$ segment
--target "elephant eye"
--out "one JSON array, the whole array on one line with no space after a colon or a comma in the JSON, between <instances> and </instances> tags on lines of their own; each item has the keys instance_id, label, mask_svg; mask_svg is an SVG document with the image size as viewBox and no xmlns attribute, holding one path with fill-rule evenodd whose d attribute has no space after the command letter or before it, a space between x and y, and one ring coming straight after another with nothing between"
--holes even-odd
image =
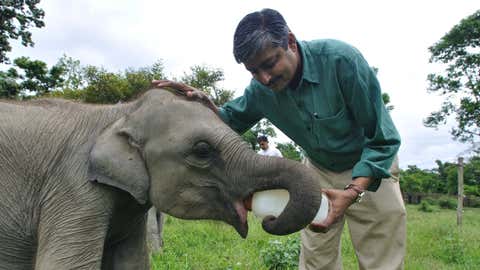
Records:
<instances>
[{"instance_id":1,"label":"elephant eye","mask_svg":"<svg viewBox=\"0 0 480 270\"><path fill-rule=\"evenodd\" d=\"M209 158L213 152L213 150L210 144L207 143L202 141L197 143L193 146L193 153L199 158Z\"/></svg>"},{"instance_id":2,"label":"elephant eye","mask_svg":"<svg viewBox=\"0 0 480 270\"><path fill-rule=\"evenodd\" d=\"M215 154L215 149L208 143L204 141L201 141L194 144L191 150L186 157L186 162L190 165L199 168L208 168L211 164L212 161Z\"/></svg>"}]
</instances>

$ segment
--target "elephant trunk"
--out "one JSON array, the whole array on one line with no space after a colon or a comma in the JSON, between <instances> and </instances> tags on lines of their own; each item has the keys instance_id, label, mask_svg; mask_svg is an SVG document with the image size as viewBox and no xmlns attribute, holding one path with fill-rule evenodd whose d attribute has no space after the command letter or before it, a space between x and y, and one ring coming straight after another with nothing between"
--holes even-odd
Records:
<instances>
[{"instance_id":1,"label":"elephant trunk","mask_svg":"<svg viewBox=\"0 0 480 270\"><path fill-rule=\"evenodd\" d=\"M257 191L276 189L284 189L288 190L290 197L288 204L282 213L276 218L272 216L268 216L263 219L262 225L264 230L272 234L279 235L286 235L301 230L311 223L319 208L322 199L321 192L321 188L318 180L318 176L313 170L298 162L283 158L271 157L267 157L252 153L251 157L243 157L249 161L246 169L244 166L242 172L237 172L243 177L238 180L239 184L238 187L243 189L250 195Z\"/></svg>"}]
</instances>

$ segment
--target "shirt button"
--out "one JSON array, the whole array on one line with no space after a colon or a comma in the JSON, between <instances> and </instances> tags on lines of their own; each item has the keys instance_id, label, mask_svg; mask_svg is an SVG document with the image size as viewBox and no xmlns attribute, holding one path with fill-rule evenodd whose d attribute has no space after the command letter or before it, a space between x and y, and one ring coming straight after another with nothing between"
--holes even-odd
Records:
<instances>
[{"instance_id":1,"label":"shirt button","mask_svg":"<svg viewBox=\"0 0 480 270\"><path fill-rule=\"evenodd\" d=\"M307 126L307 130L310 131L311 131L311 127Z\"/></svg>"},{"instance_id":2,"label":"shirt button","mask_svg":"<svg viewBox=\"0 0 480 270\"><path fill-rule=\"evenodd\" d=\"M301 101L297 102L297 105L300 109L303 105L303 102L299 102Z\"/></svg>"}]
</instances>

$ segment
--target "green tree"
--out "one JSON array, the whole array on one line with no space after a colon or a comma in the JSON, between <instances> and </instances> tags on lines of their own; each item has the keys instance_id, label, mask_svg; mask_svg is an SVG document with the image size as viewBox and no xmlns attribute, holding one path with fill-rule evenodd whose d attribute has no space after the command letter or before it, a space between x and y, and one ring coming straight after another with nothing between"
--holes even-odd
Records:
<instances>
[{"instance_id":1,"label":"green tree","mask_svg":"<svg viewBox=\"0 0 480 270\"><path fill-rule=\"evenodd\" d=\"M474 142L480 135L480 53L479 49L480 45L480 10L466 18L462 19L460 23L456 25L436 43L429 48L431 55L430 62L442 64L446 66L445 71L438 73L433 73L428 75L429 86L428 91L432 93L438 93L446 97L439 111L432 112L424 121L424 125L428 127L437 127L442 124L446 124L449 115L455 115L457 126L452 129L451 133L455 139L465 142Z\"/></svg>"},{"instance_id":2,"label":"green tree","mask_svg":"<svg viewBox=\"0 0 480 270\"><path fill-rule=\"evenodd\" d=\"M85 74L88 84L88 85L84 90L84 101L90 103L117 103L121 101L127 100L131 95L128 82L119 74L108 72L106 69L93 66L87 66L85 69Z\"/></svg>"},{"instance_id":3,"label":"green tree","mask_svg":"<svg viewBox=\"0 0 480 270\"><path fill-rule=\"evenodd\" d=\"M27 57L19 57L14 60L14 67L12 67L6 72L0 72L0 96L10 98L21 96L29 96L42 95L51 92L61 85L63 81L62 76L64 71L63 68L57 65L53 66L49 69L44 61L36 60L31 60Z\"/></svg>"},{"instance_id":4,"label":"green tree","mask_svg":"<svg viewBox=\"0 0 480 270\"><path fill-rule=\"evenodd\" d=\"M385 105L388 111L390 111L394 109L394 107L391 103L390 105L390 97L388 93L382 93L382 98L383 102ZM375 74L378 74L379 69L373 66L371 67Z\"/></svg>"},{"instance_id":5,"label":"green tree","mask_svg":"<svg viewBox=\"0 0 480 270\"><path fill-rule=\"evenodd\" d=\"M408 192L438 193L444 191L445 184L440 177L437 169L431 170L425 169L421 169L414 165L409 165L407 169L401 172L400 177L400 184L403 191ZM448 173L447 176L448 179Z\"/></svg>"},{"instance_id":6,"label":"green tree","mask_svg":"<svg viewBox=\"0 0 480 270\"><path fill-rule=\"evenodd\" d=\"M93 66L81 66L80 61L64 55L59 60L57 65L61 66L64 70L62 77L64 81L60 90L52 94L53 96L79 100L90 103L115 103L128 101L133 99L151 87L151 81L154 79L160 79L165 78L163 64L161 60L156 61L153 65L136 69L132 68L128 68L123 72L116 73L107 71L105 68Z\"/></svg>"},{"instance_id":7,"label":"green tree","mask_svg":"<svg viewBox=\"0 0 480 270\"><path fill-rule=\"evenodd\" d=\"M68 56L64 54L57 62L57 66L61 67L65 71L62 75L63 82L61 87L63 91L66 89L73 90L78 90L83 88L87 84L85 76L84 68L81 66L80 61Z\"/></svg>"},{"instance_id":8,"label":"green tree","mask_svg":"<svg viewBox=\"0 0 480 270\"><path fill-rule=\"evenodd\" d=\"M257 151L259 148L257 142L257 140L258 136L263 135L267 136L269 138L274 138L276 137L276 133L272 123L266 119L262 119L257 123L250 129L243 134L242 133L242 138L248 143L249 143L253 150Z\"/></svg>"},{"instance_id":9,"label":"green tree","mask_svg":"<svg viewBox=\"0 0 480 270\"><path fill-rule=\"evenodd\" d=\"M40 0L2 0L0 3L0 63L6 63L10 60L6 55L6 53L11 51L10 38L15 40L20 39L23 46L33 46L32 35L28 30L29 28L34 27L40 28L44 26L43 18L44 16L44 11L36 6L39 4Z\"/></svg>"},{"instance_id":10,"label":"green tree","mask_svg":"<svg viewBox=\"0 0 480 270\"><path fill-rule=\"evenodd\" d=\"M234 91L229 90L225 89L218 86L218 83L224 80L224 72L220 69L210 68L206 66L202 65L196 65L190 68L190 73L185 73L181 80L182 82L192 86L203 91L211 98L215 105L220 106L229 101L233 98Z\"/></svg>"},{"instance_id":11,"label":"green tree","mask_svg":"<svg viewBox=\"0 0 480 270\"><path fill-rule=\"evenodd\" d=\"M382 93L382 99L388 111L392 111L394 109L394 105L391 105L390 102L390 97L388 93Z\"/></svg>"},{"instance_id":12,"label":"green tree","mask_svg":"<svg viewBox=\"0 0 480 270\"><path fill-rule=\"evenodd\" d=\"M302 160L302 151L297 145L292 142L289 142L285 143L277 143L277 148L282 154L284 158L288 158L293 160L300 161Z\"/></svg>"},{"instance_id":13,"label":"green tree","mask_svg":"<svg viewBox=\"0 0 480 270\"><path fill-rule=\"evenodd\" d=\"M124 72L124 76L127 81L129 85L130 91L135 96L151 88L151 81L154 79L164 79L165 77L164 72L164 68L162 60L159 60L150 66L137 69L129 68Z\"/></svg>"},{"instance_id":14,"label":"green tree","mask_svg":"<svg viewBox=\"0 0 480 270\"><path fill-rule=\"evenodd\" d=\"M480 156L473 156L475 157L471 157L464 167L464 182L465 194L468 195L473 195L480 196Z\"/></svg>"},{"instance_id":15,"label":"green tree","mask_svg":"<svg viewBox=\"0 0 480 270\"><path fill-rule=\"evenodd\" d=\"M21 89L20 85L18 84L16 80L19 76L17 70L13 68L9 68L6 72L2 71L0 71L0 98L8 98L12 99L16 97L20 93Z\"/></svg>"}]
</instances>

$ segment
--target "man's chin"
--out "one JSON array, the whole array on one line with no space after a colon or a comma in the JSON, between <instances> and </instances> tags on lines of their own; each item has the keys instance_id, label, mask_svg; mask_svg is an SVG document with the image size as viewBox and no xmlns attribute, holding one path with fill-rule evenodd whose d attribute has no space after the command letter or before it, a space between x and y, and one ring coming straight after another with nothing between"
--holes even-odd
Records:
<instances>
[{"instance_id":1,"label":"man's chin","mask_svg":"<svg viewBox=\"0 0 480 270\"><path fill-rule=\"evenodd\" d=\"M279 85L274 85L269 87L272 91L276 92L280 92L286 89L286 87L287 86L283 85L277 84Z\"/></svg>"}]
</instances>

